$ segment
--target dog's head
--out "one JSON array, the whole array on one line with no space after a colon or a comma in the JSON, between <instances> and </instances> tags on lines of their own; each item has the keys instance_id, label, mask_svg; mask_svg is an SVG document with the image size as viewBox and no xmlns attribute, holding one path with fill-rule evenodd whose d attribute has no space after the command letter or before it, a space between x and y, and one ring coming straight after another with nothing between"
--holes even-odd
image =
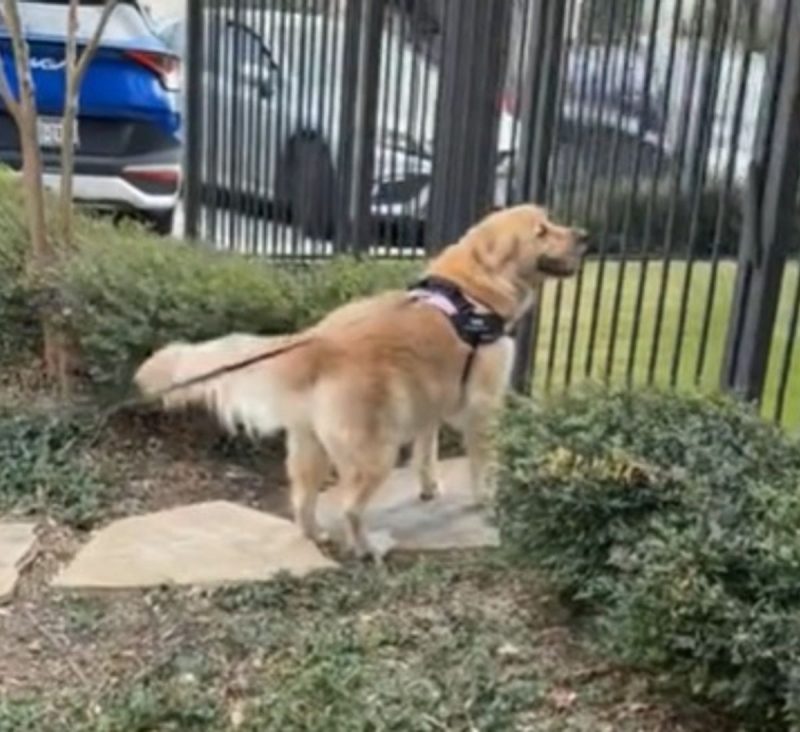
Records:
<instances>
[{"instance_id":1,"label":"dog's head","mask_svg":"<svg viewBox=\"0 0 800 732\"><path fill-rule=\"evenodd\" d=\"M579 268L582 256L586 250L587 233L582 230L559 225L550 220L545 210L535 205L520 205L491 214L469 231L465 238L477 263L490 275L502 277L531 286L538 284L545 276L564 277L574 274Z\"/></svg>"}]
</instances>

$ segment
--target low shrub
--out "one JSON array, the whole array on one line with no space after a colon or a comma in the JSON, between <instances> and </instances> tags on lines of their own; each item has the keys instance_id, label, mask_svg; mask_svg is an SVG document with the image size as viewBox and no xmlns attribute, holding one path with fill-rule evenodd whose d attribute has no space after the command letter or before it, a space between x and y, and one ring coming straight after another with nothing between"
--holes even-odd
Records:
<instances>
[{"instance_id":1,"label":"low shrub","mask_svg":"<svg viewBox=\"0 0 800 732\"><path fill-rule=\"evenodd\" d=\"M214 252L205 247L154 237L132 222L114 226L110 221L77 215L77 251L53 268L46 293L33 288L24 275L24 255L28 247L18 182L0 171L0 321L0 356L12 357L21 350L31 350L37 346L39 330L37 305L44 302L60 311L63 327L75 337L88 378L98 388L125 384L136 365L154 349L172 340L201 340L240 330L265 335L299 330L347 300L384 289L405 286L420 268L420 262L359 261L346 258L291 268L237 254Z\"/></svg>"},{"instance_id":2,"label":"low shrub","mask_svg":"<svg viewBox=\"0 0 800 732\"><path fill-rule=\"evenodd\" d=\"M19 187L0 168L0 366L13 362L22 354L33 351L38 344L39 329L28 301L28 289L25 283L25 256L27 245L27 237L23 215L24 205Z\"/></svg>"},{"instance_id":3,"label":"low shrub","mask_svg":"<svg viewBox=\"0 0 800 732\"><path fill-rule=\"evenodd\" d=\"M255 259L215 252L178 242L155 239L136 229L110 232L108 238L87 240L62 271L56 288L66 307L68 328L75 334L92 383L103 386L125 382L136 365L155 348L173 340L201 340L235 332L266 334L286 333L300 329L346 301L391 286L405 286L413 271L408 267L390 263L338 260L290 270Z\"/></svg>"},{"instance_id":4,"label":"low shrub","mask_svg":"<svg viewBox=\"0 0 800 732\"><path fill-rule=\"evenodd\" d=\"M650 392L618 393L588 391L541 406L520 400L506 413L499 439L502 487L498 495L497 516L504 545L516 560L541 567L577 610L589 610L600 643L622 660L660 670L697 698L726 706L754 729L784 729L800 722L800 445L744 407L725 401Z\"/></svg>"},{"instance_id":5,"label":"low shrub","mask_svg":"<svg viewBox=\"0 0 800 732\"><path fill-rule=\"evenodd\" d=\"M13 414L0 412L0 515L17 515L48 514L79 528L87 528L94 522L102 505L110 496L110 490L97 467L90 462L88 456L79 454L79 449L90 434L89 427L80 421L53 414Z\"/></svg>"}]
</instances>

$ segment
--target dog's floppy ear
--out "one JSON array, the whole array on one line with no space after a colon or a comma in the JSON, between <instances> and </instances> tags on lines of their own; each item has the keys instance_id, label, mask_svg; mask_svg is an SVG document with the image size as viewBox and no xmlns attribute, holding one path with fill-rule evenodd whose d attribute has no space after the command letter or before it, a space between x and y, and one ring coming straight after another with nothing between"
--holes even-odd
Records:
<instances>
[{"instance_id":1,"label":"dog's floppy ear","mask_svg":"<svg viewBox=\"0 0 800 732\"><path fill-rule=\"evenodd\" d=\"M506 264L517 256L519 247L519 242L516 236L481 236L474 241L472 253L477 264L489 272L494 273L499 272Z\"/></svg>"}]
</instances>

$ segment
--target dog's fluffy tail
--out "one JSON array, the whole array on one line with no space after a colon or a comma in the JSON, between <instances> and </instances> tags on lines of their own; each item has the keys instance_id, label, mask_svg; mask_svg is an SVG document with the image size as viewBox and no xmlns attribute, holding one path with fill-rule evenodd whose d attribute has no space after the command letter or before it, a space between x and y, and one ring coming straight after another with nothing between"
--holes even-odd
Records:
<instances>
[{"instance_id":1,"label":"dog's fluffy tail","mask_svg":"<svg viewBox=\"0 0 800 732\"><path fill-rule=\"evenodd\" d=\"M195 404L203 405L216 415L224 426L233 433L240 425L251 435L272 433L284 427L303 402L294 390L302 385L303 379L287 379L287 372L298 377L298 368L303 371L303 360L293 357L288 370L285 361L297 352L293 350L198 382L165 394L161 400L165 408L174 409ZM240 334L232 335L196 344L173 343L157 351L140 366L134 377L134 382L144 396L155 397L174 386L258 356L280 350L299 341L301 336L262 337ZM296 351L304 350L305 346L300 345Z\"/></svg>"}]
</instances>

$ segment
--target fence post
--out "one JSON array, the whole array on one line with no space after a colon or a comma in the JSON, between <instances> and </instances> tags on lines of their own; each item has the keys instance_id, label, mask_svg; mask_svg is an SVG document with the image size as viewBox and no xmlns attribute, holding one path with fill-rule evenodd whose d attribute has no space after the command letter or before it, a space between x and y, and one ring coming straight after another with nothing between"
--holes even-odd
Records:
<instances>
[{"instance_id":1,"label":"fence post","mask_svg":"<svg viewBox=\"0 0 800 732\"><path fill-rule=\"evenodd\" d=\"M186 5L187 48L185 77L187 82L184 124L185 128L184 181L184 210L185 224L184 237L195 240L199 233L199 222L201 209L203 156L203 73L205 37L204 8L205 3L200 0L187 0Z\"/></svg>"},{"instance_id":2,"label":"fence post","mask_svg":"<svg viewBox=\"0 0 800 732\"><path fill-rule=\"evenodd\" d=\"M497 162L497 128L509 30L511 0L447 0L444 15L444 31L440 80L436 113L434 160L426 235L428 251L436 251L460 237L468 227L490 210L493 204L495 173Z\"/></svg>"},{"instance_id":3,"label":"fence post","mask_svg":"<svg viewBox=\"0 0 800 732\"><path fill-rule=\"evenodd\" d=\"M529 45L526 56L525 83L521 111L521 142L514 184L514 198L516 202L529 202L544 203L549 189L550 159L555 141L553 137L558 113L557 104L562 48L565 29L565 3L561 0L529 0L533 3L526 32ZM537 338L539 292L533 308L521 321L517 335L516 356L512 374L513 388L522 393L530 392L533 370L533 355Z\"/></svg>"},{"instance_id":4,"label":"fence post","mask_svg":"<svg viewBox=\"0 0 800 732\"><path fill-rule=\"evenodd\" d=\"M733 303L728 328L721 381L722 387L749 401L760 401L764 387L788 245L794 229L793 222L800 170L800 63L800 3L787 0L781 40L776 46L771 61L772 73L764 90L756 146L745 193L742 233Z\"/></svg>"},{"instance_id":5,"label":"fence post","mask_svg":"<svg viewBox=\"0 0 800 732\"><path fill-rule=\"evenodd\" d=\"M369 247L371 231L371 192L373 183L380 65L384 18L385 0L348 0L345 12L345 29L342 94L342 101L339 122L339 142L337 158L337 206L335 246L337 251L365 250Z\"/></svg>"}]
</instances>

